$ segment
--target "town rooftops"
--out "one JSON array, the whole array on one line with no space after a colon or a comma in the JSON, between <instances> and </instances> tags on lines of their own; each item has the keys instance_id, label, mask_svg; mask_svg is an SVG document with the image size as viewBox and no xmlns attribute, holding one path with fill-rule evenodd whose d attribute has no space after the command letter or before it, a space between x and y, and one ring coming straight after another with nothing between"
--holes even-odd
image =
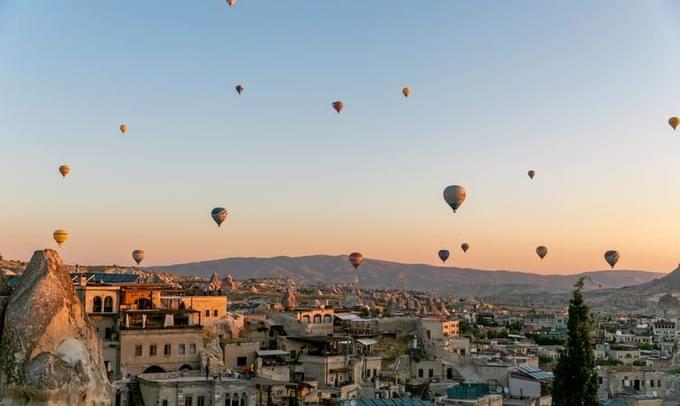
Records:
<instances>
[{"instance_id":1,"label":"town rooftops","mask_svg":"<svg viewBox=\"0 0 680 406\"><path fill-rule=\"evenodd\" d=\"M282 350L258 350L257 352L256 350L256 355L260 357L275 356L286 356L290 354L286 351Z\"/></svg>"},{"instance_id":2,"label":"town rooftops","mask_svg":"<svg viewBox=\"0 0 680 406\"><path fill-rule=\"evenodd\" d=\"M286 337L291 340L304 342L315 343L322 343L341 342L346 341L350 338L347 337L331 336L297 336L293 337Z\"/></svg>"},{"instance_id":3,"label":"town rooftops","mask_svg":"<svg viewBox=\"0 0 680 406\"><path fill-rule=\"evenodd\" d=\"M362 399L345 400L342 406L432 406L434 402L415 398L395 398L389 399L367 398Z\"/></svg>"},{"instance_id":4,"label":"town rooftops","mask_svg":"<svg viewBox=\"0 0 680 406\"><path fill-rule=\"evenodd\" d=\"M243 382L242 379L224 376L216 379L212 376L206 378L205 374L197 371L190 372L175 372L153 373L147 373L138 375L138 380L143 381L157 383L193 382L211 382L215 381L224 382Z\"/></svg>"},{"instance_id":5,"label":"town rooftops","mask_svg":"<svg viewBox=\"0 0 680 406\"><path fill-rule=\"evenodd\" d=\"M552 372L546 372L539 369L535 367L528 365L522 365L517 367L516 371L512 371L514 375L519 375L531 378L537 381L552 381L554 377Z\"/></svg>"}]
</instances>

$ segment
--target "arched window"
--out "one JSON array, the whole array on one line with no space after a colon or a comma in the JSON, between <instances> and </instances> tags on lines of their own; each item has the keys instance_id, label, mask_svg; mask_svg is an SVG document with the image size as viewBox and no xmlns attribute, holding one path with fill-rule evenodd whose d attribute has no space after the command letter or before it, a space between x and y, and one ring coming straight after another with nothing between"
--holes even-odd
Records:
<instances>
[{"instance_id":1,"label":"arched window","mask_svg":"<svg viewBox=\"0 0 680 406\"><path fill-rule=\"evenodd\" d=\"M108 296L106 296L104 300L104 312L108 313L112 313L113 311L113 302L112 297Z\"/></svg>"},{"instance_id":2,"label":"arched window","mask_svg":"<svg viewBox=\"0 0 680 406\"><path fill-rule=\"evenodd\" d=\"M310 322L310 316L308 315L304 315L302 321L304 322L302 323L309 324Z\"/></svg>"},{"instance_id":3,"label":"arched window","mask_svg":"<svg viewBox=\"0 0 680 406\"><path fill-rule=\"evenodd\" d=\"M322 319L321 315L317 315L319 314L315 315L314 316L314 323L316 324L320 324L322 320Z\"/></svg>"},{"instance_id":4,"label":"arched window","mask_svg":"<svg viewBox=\"0 0 680 406\"><path fill-rule=\"evenodd\" d=\"M324 318L323 316L324 323L331 323L332 321L332 317L329 315L324 315Z\"/></svg>"},{"instance_id":5,"label":"arched window","mask_svg":"<svg viewBox=\"0 0 680 406\"><path fill-rule=\"evenodd\" d=\"M97 296L95 296L93 300L93 308L92 312L94 313L98 313L102 312L102 301L101 297Z\"/></svg>"},{"instance_id":6,"label":"arched window","mask_svg":"<svg viewBox=\"0 0 680 406\"><path fill-rule=\"evenodd\" d=\"M230 394L225 394L225 397L224 406L231 406L231 398Z\"/></svg>"},{"instance_id":7,"label":"arched window","mask_svg":"<svg viewBox=\"0 0 680 406\"><path fill-rule=\"evenodd\" d=\"M246 393L242 393L241 395L240 402L240 406L246 406L247 404L247 395Z\"/></svg>"},{"instance_id":8,"label":"arched window","mask_svg":"<svg viewBox=\"0 0 680 406\"><path fill-rule=\"evenodd\" d=\"M231 398L231 406L239 406L239 397L237 393L234 393Z\"/></svg>"}]
</instances>

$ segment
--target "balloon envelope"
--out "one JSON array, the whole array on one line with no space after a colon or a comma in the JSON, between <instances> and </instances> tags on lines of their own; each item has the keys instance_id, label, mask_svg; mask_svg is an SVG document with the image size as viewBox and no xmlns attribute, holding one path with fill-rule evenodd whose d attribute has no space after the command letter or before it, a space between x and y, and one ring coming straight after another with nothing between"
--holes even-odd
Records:
<instances>
[{"instance_id":1,"label":"balloon envelope","mask_svg":"<svg viewBox=\"0 0 680 406\"><path fill-rule=\"evenodd\" d=\"M226 0L227 3L230 7L236 4L237 0Z\"/></svg>"},{"instance_id":2,"label":"balloon envelope","mask_svg":"<svg viewBox=\"0 0 680 406\"><path fill-rule=\"evenodd\" d=\"M70 167L67 165L61 165L59 168L59 173L65 178L70 172Z\"/></svg>"},{"instance_id":3,"label":"balloon envelope","mask_svg":"<svg viewBox=\"0 0 680 406\"><path fill-rule=\"evenodd\" d=\"M544 259L548 252L548 251L547 247L543 246L539 246L536 248L536 252L537 254L541 259L542 260Z\"/></svg>"},{"instance_id":4,"label":"balloon envelope","mask_svg":"<svg viewBox=\"0 0 680 406\"><path fill-rule=\"evenodd\" d=\"M466 192L463 186L457 185L450 185L445 188L443 192L443 197L446 202L452 209L454 213L461 206L464 201L466 197Z\"/></svg>"},{"instance_id":5,"label":"balloon envelope","mask_svg":"<svg viewBox=\"0 0 680 406\"><path fill-rule=\"evenodd\" d=\"M244 89L244 87L240 84L236 86L235 89L239 95L243 93Z\"/></svg>"},{"instance_id":6,"label":"balloon envelope","mask_svg":"<svg viewBox=\"0 0 680 406\"><path fill-rule=\"evenodd\" d=\"M128 126L125 124L121 124L119 127L120 131L122 134L126 134L128 130Z\"/></svg>"},{"instance_id":7,"label":"balloon envelope","mask_svg":"<svg viewBox=\"0 0 680 406\"><path fill-rule=\"evenodd\" d=\"M450 255L450 254L449 250L448 250L442 249L444 250L439 250L438 255L441 261L444 263L446 262Z\"/></svg>"},{"instance_id":8,"label":"balloon envelope","mask_svg":"<svg viewBox=\"0 0 680 406\"><path fill-rule=\"evenodd\" d=\"M211 216L212 218L217 224L219 227L224 222L227 217L228 213L226 209L222 207L215 207L211 212Z\"/></svg>"},{"instance_id":9,"label":"balloon envelope","mask_svg":"<svg viewBox=\"0 0 680 406\"><path fill-rule=\"evenodd\" d=\"M137 264L138 265L143 261L145 254L146 253L142 250L137 249L132 252L132 257Z\"/></svg>"},{"instance_id":10,"label":"balloon envelope","mask_svg":"<svg viewBox=\"0 0 680 406\"><path fill-rule=\"evenodd\" d=\"M530 179L533 179L535 175L535 171L533 170L529 170L528 173L528 177L529 175Z\"/></svg>"},{"instance_id":11,"label":"balloon envelope","mask_svg":"<svg viewBox=\"0 0 680 406\"><path fill-rule=\"evenodd\" d=\"M411 89L408 87L404 87L402 90L402 95L403 93L404 97L409 97L411 93Z\"/></svg>"},{"instance_id":12,"label":"balloon envelope","mask_svg":"<svg viewBox=\"0 0 680 406\"><path fill-rule=\"evenodd\" d=\"M364 259L363 255L358 252L354 252L349 255L349 261L354 268L356 269L363 263Z\"/></svg>"},{"instance_id":13,"label":"balloon envelope","mask_svg":"<svg viewBox=\"0 0 680 406\"><path fill-rule=\"evenodd\" d=\"M606 261L610 266L613 269L619 260L620 258L620 254L615 250L609 250L605 252L604 257Z\"/></svg>"},{"instance_id":14,"label":"balloon envelope","mask_svg":"<svg viewBox=\"0 0 680 406\"><path fill-rule=\"evenodd\" d=\"M343 110L344 106L344 103L341 101L336 101L332 103L333 110L334 109L338 114Z\"/></svg>"},{"instance_id":15,"label":"balloon envelope","mask_svg":"<svg viewBox=\"0 0 680 406\"><path fill-rule=\"evenodd\" d=\"M680 119L677 117L670 117L668 121L669 125L675 130L680 123Z\"/></svg>"},{"instance_id":16,"label":"balloon envelope","mask_svg":"<svg viewBox=\"0 0 680 406\"><path fill-rule=\"evenodd\" d=\"M58 229L53 232L53 238L58 245L62 246L64 242L68 239L68 233L66 230L62 229Z\"/></svg>"},{"instance_id":17,"label":"balloon envelope","mask_svg":"<svg viewBox=\"0 0 680 406\"><path fill-rule=\"evenodd\" d=\"M461 243L461 249L464 251L462 252L467 252L469 248L469 244L467 243L463 243L462 245Z\"/></svg>"}]
</instances>

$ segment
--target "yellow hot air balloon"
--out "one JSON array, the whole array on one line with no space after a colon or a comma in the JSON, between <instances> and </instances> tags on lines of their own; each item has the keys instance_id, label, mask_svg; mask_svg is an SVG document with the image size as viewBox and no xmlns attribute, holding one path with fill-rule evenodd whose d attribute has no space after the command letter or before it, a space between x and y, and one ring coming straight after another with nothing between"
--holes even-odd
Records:
<instances>
[{"instance_id":1,"label":"yellow hot air balloon","mask_svg":"<svg viewBox=\"0 0 680 406\"><path fill-rule=\"evenodd\" d=\"M411 89L408 87L404 87L402 90L402 94L407 98L409 97L411 93Z\"/></svg>"},{"instance_id":2,"label":"yellow hot air balloon","mask_svg":"<svg viewBox=\"0 0 680 406\"><path fill-rule=\"evenodd\" d=\"M57 244L61 247L63 244L68 238L68 233L66 230L62 229L58 229L53 232L53 238Z\"/></svg>"},{"instance_id":3,"label":"yellow hot air balloon","mask_svg":"<svg viewBox=\"0 0 680 406\"><path fill-rule=\"evenodd\" d=\"M680 123L680 119L679 118L674 116L674 117L669 118L668 122L671 127L672 127L674 131Z\"/></svg>"},{"instance_id":4,"label":"yellow hot air balloon","mask_svg":"<svg viewBox=\"0 0 680 406\"><path fill-rule=\"evenodd\" d=\"M124 135L127 133L128 129L128 128L127 124L121 124L119 127L121 133Z\"/></svg>"},{"instance_id":5,"label":"yellow hot air balloon","mask_svg":"<svg viewBox=\"0 0 680 406\"><path fill-rule=\"evenodd\" d=\"M59 173L65 178L70 172L70 167L67 165L61 165L59 168Z\"/></svg>"}]
</instances>

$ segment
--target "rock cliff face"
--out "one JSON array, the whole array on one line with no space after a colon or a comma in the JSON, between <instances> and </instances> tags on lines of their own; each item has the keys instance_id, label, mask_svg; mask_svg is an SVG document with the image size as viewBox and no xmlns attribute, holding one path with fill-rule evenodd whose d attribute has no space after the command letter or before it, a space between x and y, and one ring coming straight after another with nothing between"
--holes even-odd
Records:
<instances>
[{"instance_id":1,"label":"rock cliff face","mask_svg":"<svg viewBox=\"0 0 680 406\"><path fill-rule=\"evenodd\" d=\"M5 396L2 405L108 405L112 404L111 390L104 366L100 341L83 307L76 296L70 277L57 252L49 249L35 252L18 286L10 298L5 310L4 323L0 345L0 369L4 377L1 383L4 387Z\"/></svg>"}]
</instances>

